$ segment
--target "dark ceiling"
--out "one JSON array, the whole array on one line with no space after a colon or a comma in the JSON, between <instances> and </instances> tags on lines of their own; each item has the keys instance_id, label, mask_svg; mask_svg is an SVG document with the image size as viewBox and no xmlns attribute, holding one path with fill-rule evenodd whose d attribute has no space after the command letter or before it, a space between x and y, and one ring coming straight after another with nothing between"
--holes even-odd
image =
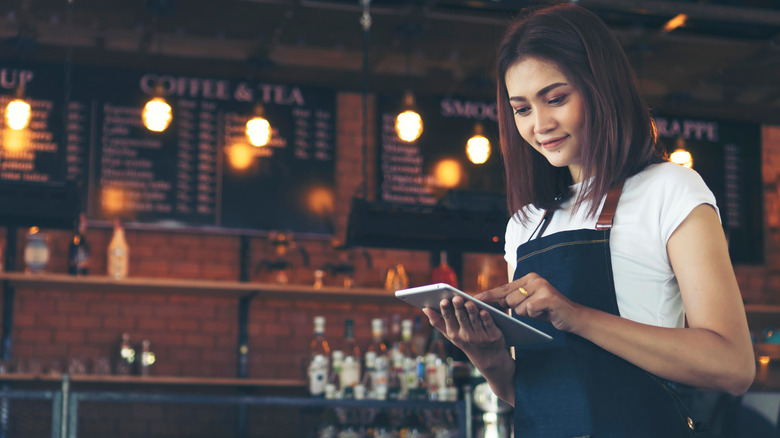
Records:
<instances>
[{"instance_id":1,"label":"dark ceiling","mask_svg":"<svg viewBox=\"0 0 780 438\"><path fill-rule=\"evenodd\" d=\"M370 6L371 26L366 39L360 21L363 10L359 0L4 0L0 6L0 58L19 57L63 62L70 50L72 62L158 70L174 73L324 86L350 91L362 91L365 79L369 92L400 92L408 86L418 93L447 94L476 98L494 98L493 68L495 47L506 25L526 8L561 1L463 0L372 0ZM579 4L599 14L621 40L638 74L642 88L651 105L670 115L780 124L780 0L578 0ZM670 32L661 31L665 23L681 12L689 15L685 25Z\"/></svg>"}]
</instances>

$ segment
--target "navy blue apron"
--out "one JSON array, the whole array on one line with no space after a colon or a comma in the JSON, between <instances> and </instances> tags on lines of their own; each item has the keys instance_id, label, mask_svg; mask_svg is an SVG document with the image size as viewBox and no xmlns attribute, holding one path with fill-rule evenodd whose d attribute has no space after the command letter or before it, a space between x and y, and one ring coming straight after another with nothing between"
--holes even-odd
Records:
<instances>
[{"instance_id":1,"label":"navy blue apron","mask_svg":"<svg viewBox=\"0 0 780 438\"><path fill-rule=\"evenodd\" d=\"M687 409L669 383L612 354L579 336L557 330L550 323L524 318L519 318L554 337L552 343L516 349L514 434L519 438L560 438L583 437L606 438L673 438L694 436L694 424ZM619 316L613 279L609 242L612 221L622 187L621 183L609 192L595 229L570 230L532 239L517 248L517 267L512 278L517 279L531 272L539 274L560 292L574 302ZM552 215L549 211L542 223L541 236Z\"/></svg>"}]
</instances>

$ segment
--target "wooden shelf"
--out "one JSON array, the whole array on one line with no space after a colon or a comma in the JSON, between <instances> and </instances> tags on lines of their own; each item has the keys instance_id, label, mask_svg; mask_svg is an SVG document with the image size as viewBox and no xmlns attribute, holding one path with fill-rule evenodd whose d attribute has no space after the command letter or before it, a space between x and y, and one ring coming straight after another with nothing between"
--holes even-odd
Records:
<instances>
[{"instance_id":1,"label":"wooden shelf","mask_svg":"<svg viewBox=\"0 0 780 438\"><path fill-rule=\"evenodd\" d=\"M264 283L204 280L193 280L131 277L121 280L115 280L105 276L86 276L80 277L62 274L30 274L15 272L0 273L0 280L6 281L15 289L54 289L66 291L113 292L134 293L204 295L226 297L243 297L262 296L341 299L354 298L393 301L397 300L392 292L378 288L347 288L326 286L318 289L307 285L280 285Z\"/></svg>"},{"instance_id":2,"label":"wooden shelf","mask_svg":"<svg viewBox=\"0 0 780 438\"><path fill-rule=\"evenodd\" d=\"M280 388L305 388L306 381L290 379L263 379L241 378L213 378L191 377L161 376L150 376L146 377L138 376L103 375L71 375L70 381L76 383L96 383L142 385L201 386L218 386ZM58 375L41 374L9 373L0 375L0 381L35 382L61 382L62 377Z\"/></svg>"}]
</instances>

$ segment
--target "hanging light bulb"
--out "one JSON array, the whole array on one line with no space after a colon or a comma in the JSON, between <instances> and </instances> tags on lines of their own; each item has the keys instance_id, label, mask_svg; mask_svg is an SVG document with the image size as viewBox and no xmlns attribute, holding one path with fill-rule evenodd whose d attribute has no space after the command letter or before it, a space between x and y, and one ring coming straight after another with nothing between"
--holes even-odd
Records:
<instances>
[{"instance_id":1,"label":"hanging light bulb","mask_svg":"<svg viewBox=\"0 0 780 438\"><path fill-rule=\"evenodd\" d=\"M31 108L29 103L21 99L14 99L7 105L5 113L6 121L7 126L14 130L23 130L29 123L31 112Z\"/></svg>"},{"instance_id":2,"label":"hanging light bulb","mask_svg":"<svg viewBox=\"0 0 780 438\"><path fill-rule=\"evenodd\" d=\"M692 168L693 164L693 159L691 153L685 149L685 143L681 136L679 137L676 142L677 149L669 156L670 161L688 168Z\"/></svg>"},{"instance_id":3,"label":"hanging light bulb","mask_svg":"<svg viewBox=\"0 0 780 438\"><path fill-rule=\"evenodd\" d=\"M418 139L422 133L423 127L422 118L414 109L414 96L411 91L407 91L404 96L404 111L399 114L396 119L395 129L400 139L407 142L412 142Z\"/></svg>"},{"instance_id":4,"label":"hanging light bulb","mask_svg":"<svg viewBox=\"0 0 780 438\"><path fill-rule=\"evenodd\" d=\"M163 92L162 85L158 82L155 88L155 96L146 103L143 112L143 118L144 124L150 131L157 132L162 132L166 130L172 119L172 112L171 107L163 97L162 98Z\"/></svg>"},{"instance_id":5,"label":"hanging light bulb","mask_svg":"<svg viewBox=\"0 0 780 438\"><path fill-rule=\"evenodd\" d=\"M259 103L255 108L254 117L249 120L246 125L246 134L250 143L251 144L256 147L262 147L267 145L271 139L272 131L270 124L264 116L264 107Z\"/></svg>"},{"instance_id":6,"label":"hanging light bulb","mask_svg":"<svg viewBox=\"0 0 780 438\"><path fill-rule=\"evenodd\" d=\"M24 91L22 84L17 87L15 99L8 103L5 111L6 125L13 130L21 130L28 126L31 116L31 107L29 103L23 99Z\"/></svg>"},{"instance_id":7,"label":"hanging light bulb","mask_svg":"<svg viewBox=\"0 0 780 438\"><path fill-rule=\"evenodd\" d=\"M484 130L482 124L478 122L475 126L474 135L467 141L466 152L468 157L471 162L475 164L482 164L486 162L491 153L491 146L489 140L484 135Z\"/></svg>"}]
</instances>

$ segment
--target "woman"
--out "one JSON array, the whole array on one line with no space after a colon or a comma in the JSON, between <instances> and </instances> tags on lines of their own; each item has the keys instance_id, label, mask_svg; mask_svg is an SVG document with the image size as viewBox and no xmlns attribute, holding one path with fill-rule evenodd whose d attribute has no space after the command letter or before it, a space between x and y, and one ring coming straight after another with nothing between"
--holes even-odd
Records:
<instances>
[{"instance_id":1,"label":"woman","mask_svg":"<svg viewBox=\"0 0 780 438\"><path fill-rule=\"evenodd\" d=\"M738 394L745 393L754 378L755 366L745 314L713 195L695 171L662 160L652 121L638 91L633 73L618 41L595 15L580 6L563 5L542 10L511 27L500 46L497 73L500 136L507 177L508 203L513 215L506 230L506 255L511 283L480 294L476 298L499 303L554 337L551 343L517 350L514 360L489 314L457 298L440 302L440 312L425 308L430 323L463 350L499 397L515 406L515 434L519 437L692 437L697 424L677 397L673 382Z\"/></svg>"}]
</instances>

